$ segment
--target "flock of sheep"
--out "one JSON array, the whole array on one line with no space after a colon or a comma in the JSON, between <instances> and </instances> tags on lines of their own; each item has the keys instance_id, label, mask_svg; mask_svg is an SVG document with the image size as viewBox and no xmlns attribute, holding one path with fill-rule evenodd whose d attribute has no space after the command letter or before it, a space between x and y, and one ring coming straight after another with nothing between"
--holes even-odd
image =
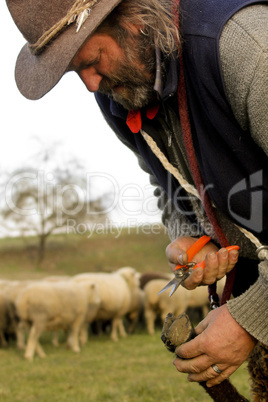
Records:
<instances>
[{"instance_id":1,"label":"flock of sheep","mask_svg":"<svg viewBox=\"0 0 268 402\"><path fill-rule=\"evenodd\" d=\"M149 334L153 334L155 322L158 315L164 321L167 313L171 312L175 315L179 315L189 307L203 307L205 316L208 311L208 296L206 287L199 287L193 291L189 291L182 287L169 298L169 290L158 295L159 291L165 286L172 276L167 274L148 273L142 275L132 267L123 267L111 273L84 273L72 276L60 277L52 276L39 280L16 281L6 280L0 280L0 340L3 348L7 346L6 336L11 334L16 336L17 347L25 350L25 358L32 361L35 353L40 357L45 357L44 351L39 341L41 334L45 331L53 332L52 342L56 346L58 342L58 330L64 330L67 335L67 346L75 352L79 352L81 347L88 341L89 327L93 322L101 323L109 321L111 325L111 339L117 342L119 334L122 338L127 335L124 324L126 316L130 320L131 331L138 319L143 316ZM223 284L221 280L219 291L222 291Z\"/></svg>"}]
</instances>

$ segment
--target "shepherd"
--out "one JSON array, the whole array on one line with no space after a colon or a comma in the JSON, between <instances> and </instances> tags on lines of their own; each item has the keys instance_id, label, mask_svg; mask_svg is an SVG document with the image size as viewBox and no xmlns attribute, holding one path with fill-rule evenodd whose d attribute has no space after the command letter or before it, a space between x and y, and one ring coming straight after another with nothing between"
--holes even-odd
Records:
<instances>
[{"instance_id":1,"label":"shepherd","mask_svg":"<svg viewBox=\"0 0 268 402\"><path fill-rule=\"evenodd\" d=\"M268 269L267 253L268 221L268 141L267 137L268 117L267 103L268 89L268 31L267 27L268 15L267 0L34 0L7 0L7 5L16 24L27 41L17 59L15 75L18 88L25 97L34 100L41 98L56 85L64 74L70 71L76 72L90 92L94 92L96 100L107 122L119 139L136 154L141 167L148 172L157 188L155 192L164 223L168 228L171 241L166 253L172 271L179 264L187 264L187 251L198 237L209 235L212 239L195 257L195 262L205 261L205 268L196 268L182 284L190 290L200 285L208 285L211 298L216 295L216 281L226 276L226 284L220 307L212 311L196 328L197 337L178 348L174 364L179 372L187 373L190 381L205 382L211 388L231 375L249 356L259 346L265 355L268 342ZM236 249L229 253L226 249L230 244L240 246L239 257ZM93 119L88 111L87 125Z\"/></svg>"}]
</instances>

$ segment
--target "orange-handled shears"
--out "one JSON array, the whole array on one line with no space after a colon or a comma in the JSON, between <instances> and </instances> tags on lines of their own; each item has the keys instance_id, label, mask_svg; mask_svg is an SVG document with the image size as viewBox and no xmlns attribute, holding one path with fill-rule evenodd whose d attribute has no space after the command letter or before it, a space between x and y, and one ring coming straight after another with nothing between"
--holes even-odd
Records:
<instances>
[{"instance_id":1,"label":"orange-handled shears","mask_svg":"<svg viewBox=\"0 0 268 402\"><path fill-rule=\"evenodd\" d=\"M173 286L169 296L171 296L177 289L180 285L190 274L193 270L199 267L205 268L205 260L199 263L193 262L192 259L211 239L209 236L204 235L200 238L187 250L188 260L187 264L183 265L178 264L175 269L174 275L175 277L157 294L160 294L167 289ZM239 246L234 245L226 247L229 252L233 250L239 250Z\"/></svg>"}]
</instances>

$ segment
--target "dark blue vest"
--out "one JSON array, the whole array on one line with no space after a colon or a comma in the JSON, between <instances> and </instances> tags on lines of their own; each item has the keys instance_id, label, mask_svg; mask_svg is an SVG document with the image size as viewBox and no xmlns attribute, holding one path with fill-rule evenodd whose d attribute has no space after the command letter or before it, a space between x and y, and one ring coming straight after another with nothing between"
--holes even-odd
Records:
<instances>
[{"instance_id":1,"label":"dark blue vest","mask_svg":"<svg viewBox=\"0 0 268 402\"><path fill-rule=\"evenodd\" d=\"M219 39L223 26L234 13L243 7L256 2L245 0L182 0L180 16L182 21L184 43L183 48L183 56L185 80L193 140L197 158L204 182L208 187L208 192L213 203L221 210L241 226L245 227L267 241L268 212L268 163L267 156L253 140L249 131L243 131L235 119L226 97L221 74L219 55Z\"/></svg>"},{"instance_id":2,"label":"dark blue vest","mask_svg":"<svg viewBox=\"0 0 268 402\"><path fill-rule=\"evenodd\" d=\"M212 201L219 209L230 217L233 221L255 233L262 241L267 242L268 226L268 192L267 157L251 138L250 133L242 130L235 119L226 97L220 69L219 52L219 39L223 26L230 17L240 9L250 4L256 3L256 0L180 0L180 18L182 22L181 32L183 37L183 56L185 80L193 140L197 158L204 182ZM127 113L122 107L103 95L96 93L96 98L109 124L118 134L121 139L142 156L148 166L156 177L159 183L172 199L178 185L174 178L170 178L161 164L149 148L140 134L133 134L127 127L125 122ZM179 204L182 211L189 212L187 203L180 200ZM149 126L155 127L155 122L145 121L147 131L150 135ZM186 215L191 221L195 220L194 215Z\"/></svg>"}]
</instances>

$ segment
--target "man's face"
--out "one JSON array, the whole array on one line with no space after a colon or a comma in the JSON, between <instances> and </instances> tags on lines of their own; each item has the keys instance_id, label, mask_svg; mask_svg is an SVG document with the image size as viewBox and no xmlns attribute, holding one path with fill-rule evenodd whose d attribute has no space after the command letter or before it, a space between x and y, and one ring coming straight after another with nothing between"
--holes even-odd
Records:
<instances>
[{"instance_id":1,"label":"man's face","mask_svg":"<svg viewBox=\"0 0 268 402\"><path fill-rule=\"evenodd\" d=\"M93 92L98 91L111 97L116 101L124 106L127 110L138 109L148 104L153 97L154 93L153 87L154 83L154 65L150 66L146 65L145 54L144 48L139 46L138 33L133 40L129 39L122 49L112 37L105 34L101 34L95 33L82 48L73 60L71 68L77 72L87 87L89 91Z\"/></svg>"}]
</instances>

